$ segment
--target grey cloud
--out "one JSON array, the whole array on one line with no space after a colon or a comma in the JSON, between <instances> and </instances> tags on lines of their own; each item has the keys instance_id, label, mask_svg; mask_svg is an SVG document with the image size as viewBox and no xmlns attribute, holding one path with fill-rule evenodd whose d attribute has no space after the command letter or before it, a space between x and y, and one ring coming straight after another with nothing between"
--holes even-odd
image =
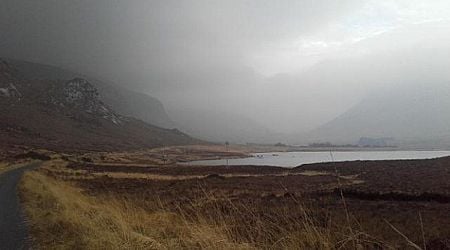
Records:
<instances>
[{"instance_id":1,"label":"grey cloud","mask_svg":"<svg viewBox=\"0 0 450 250\"><path fill-rule=\"evenodd\" d=\"M246 52L263 42L284 39L310 32L331 20L350 7L349 1L336 2L314 1L177 1L170 0L158 1L137 0L133 1L102 0L92 1L83 0L71 1L44 0L40 1L12 0L3 0L0 20L2 37L0 51L3 55L40 62L60 65L91 73L120 82L127 82L131 85L148 91L169 89L183 84L190 85L204 85L202 77L209 74L233 74L243 66L243 58ZM208 82L214 82L215 76L211 76Z\"/></svg>"},{"instance_id":2,"label":"grey cloud","mask_svg":"<svg viewBox=\"0 0 450 250\"><path fill-rule=\"evenodd\" d=\"M419 12L409 1L360 1L292 0L280 1L258 0L250 1L162 0L158 1L136 0L125 1L115 0L77 0L69 1L47 0L2 0L0 11L0 56L8 57L55 65L121 84L125 87L151 94L161 99L175 117L193 110L204 110L206 106L209 112L236 113L274 131L287 133L307 131L337 116L358 102L371 91L409 80L445 82L450 79L446 71L450 40L449 23L445 18L445 0L438 4L424 3ZM255 65L281 61L277 54L294 58L289 68L299 69L267 77ZM364 16L372 10L377 10L367 21ZM297 49L299 41L307 42Z\"/></svg>"}]
</instances>

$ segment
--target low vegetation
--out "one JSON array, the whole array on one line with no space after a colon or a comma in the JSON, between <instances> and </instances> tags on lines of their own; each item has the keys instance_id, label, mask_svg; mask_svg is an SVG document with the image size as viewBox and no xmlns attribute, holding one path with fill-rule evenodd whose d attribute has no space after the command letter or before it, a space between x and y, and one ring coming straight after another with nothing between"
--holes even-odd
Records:
<instances>
[{"instance_id":1,"label":"low vegetation","mask_svg":"<svg viewBox=\"0 0 450 250\"><path fill-rule=\"evenodd\" d=\"M221 203L211 196L202 201L198 200L184 208L179 207L175 212L165 208L159 200L146 201L145 209L140 205L123 197L103 196L91 197L85 194L82 189L76 187L69 183L52 178L38 172L32 172L25 175L21 188L27 214L31 222L31 228L35 241L36 246L41 249L177 249L181 248L190 249L242 249L269 248L333 249L338 243L328 227L319 227L309 213L299 204L298 208L303 215L298 221L287 215L282 222L272 218L263 218L254 213L255 209L243 204L234 204L230 201L227 207L221 207ZM206 212L202 211L200 202L211 203L213 209ZM224 209L232 209L235 217L231 218ZM248 216L254 216L248 222L241 220ZM355 239L349 238L345 241L355 243ZM256 226L250 221L257 221ZM340 245L345 246L344 240ZM277 211L282 213L287 211Z\"/></svg>"},{"instance_id":2,"label":"low vegetation","mask_svg":"<svg viewBox=\"0 0 450 250\"><path fill-rule=\"evenodd\" d=\"M147 211L125 199L113 197L90 197L84 194L82 190L68 183L56 180L37 172L25 174L21 188L26 211L31 221L31 228L35 241L36 246L41 249L175 249L179 248L240 249L251 248L247 245L236 243L228 239L224 228L219 225L211 225L202 221L192 222L180 215L158 209Z\"/></svg>"},{"instance_id":3,"label":"low vegetation","mask_svg":"<svg viewBox=\"0 0 450 250\"><path fill-rule=\"evenodd\" d=\"M348 198L340 190L368 185L356 175L343 176L339 179L325 168L321 171L313 169L302 172L298 169L287 173L285 169L273 168L237 167L233 169L222 167L167 166L155 167L135 166L131 164L116 165L79 161L67 161L65 156L58 159L45 162L39 170L27 173L24 177L20 187L23 202L31 225L31 233L36 249L346 249L439 249L446 244L449 233L445 226L448 221L446 217L447 203L410 202Z\"/></svg>"},{"instance_id":4,"label":"low vegetation","mask_svg":"<svg viewBox=\"0 0 450 250\"><path fill-rule=\"evenodd\" d=\"M10 169L10 164L2 162L0 164L0 174L1 174L9 169Z\"/></svg>"},{"instance_id":5,"label":"low vegetation","mask_svg":"<svg viewBox=\"0 0 450 250\"><path fill-rule=\"evenodd\" d=\"M0 175L8 171L18 168L22 167L30 163L30 161L17 161L13 162L0 162Z\"/></svg>"}]
</instances>

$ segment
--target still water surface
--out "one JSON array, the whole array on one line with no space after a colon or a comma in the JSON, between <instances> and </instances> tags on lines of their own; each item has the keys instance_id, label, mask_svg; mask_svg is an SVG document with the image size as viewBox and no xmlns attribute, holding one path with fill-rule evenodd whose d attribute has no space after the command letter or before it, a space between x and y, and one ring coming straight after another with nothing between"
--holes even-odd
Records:
<instances>
[{"instance_id":1,"label":"still water surface","mask_svg":"<svg viewBox=\"0 0 450 250\"><path fill-rule=\"evenodd\" d=\"M285 167L290 167L290 168L305 164L312 163L339 161L371 160L384 160L417 159L426 159L450 156L450 151L351 151L347 152L284 152L262 153L253 154L254 157L238 159L228 159L228 165L265 165ZM190 165L226 165L226 160L207 160L203 161L195 161L186 163Z\"/></svg>"}]
</instances>

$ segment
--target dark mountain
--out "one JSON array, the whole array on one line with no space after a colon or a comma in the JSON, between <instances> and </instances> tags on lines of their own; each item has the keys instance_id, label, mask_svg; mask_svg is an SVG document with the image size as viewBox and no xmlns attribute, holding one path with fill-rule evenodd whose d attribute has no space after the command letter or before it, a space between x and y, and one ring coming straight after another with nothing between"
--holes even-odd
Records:
<instances>
[{"instance_id":1,"label":"dark mountain","mask_svg":"<svg viewBox=\"0 0 450 250\"><path fill-rule=\"evenodd\" d=\"M108 150L131 149L169 145L176 145L194 143L195 140L175 129L164 129L144 122L138 119L121 115L101 99L101 95L96 87L86 79L80 77L64 80L66 74L55 76L63 71L52 71L56 75L50 75L49 79L45 79L44 70L38 70L34 72L35 79L23 72L32 68L22 68L17 64L11 64L6 61L0 61L0 111L1 115L0 126L1 146L16 145L23 145L35 147L43 147L56 150ZM36 72L42 75L37 76Z\"/></svg>"},{"instance_id":2,"label":"dark mountain","mask_svg":"<svg viewBox=\"0 0 450 250\"><path fill-rule=\"evenodd\" d=\"M7 59L2 59L16 71L16 77L20 80L24 81L47 80L67 80L79 77L87 80L98 89L100 100L115 110L119 114L134 117L153 125L165 128L173 128L176 126L168 116L161 102L157 99L146 94L135 92L117 85L98 80L84 75L72 72L52 66L15 60Z\"/></svg>"}]
</instances>

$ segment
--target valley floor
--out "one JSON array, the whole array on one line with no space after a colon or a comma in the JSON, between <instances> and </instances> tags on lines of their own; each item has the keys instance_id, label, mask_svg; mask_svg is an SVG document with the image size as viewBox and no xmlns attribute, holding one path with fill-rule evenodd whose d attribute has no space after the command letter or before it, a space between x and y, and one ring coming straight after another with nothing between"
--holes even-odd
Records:
<instances>
[{"instance_id":1,"label":"valley floor","mask_svg":"<svg viewBox=\"0 0 450 250\"><path fill-rule=\"evenodd\" d=\"M31 231L36 248L93 249L329 249L448 249L450 245L450 158L430 160L354 162L314 164L292 169L274 167L242 166L229 167L223 166L181 166L175 162L223 157L244 157L246 152L234 150L207 149L201 147L180 147L123 153L96 153L72 155L55 154L36 171L26 174L20 186L23 203L30 221Z\"/></svg>"}]
</instances>

